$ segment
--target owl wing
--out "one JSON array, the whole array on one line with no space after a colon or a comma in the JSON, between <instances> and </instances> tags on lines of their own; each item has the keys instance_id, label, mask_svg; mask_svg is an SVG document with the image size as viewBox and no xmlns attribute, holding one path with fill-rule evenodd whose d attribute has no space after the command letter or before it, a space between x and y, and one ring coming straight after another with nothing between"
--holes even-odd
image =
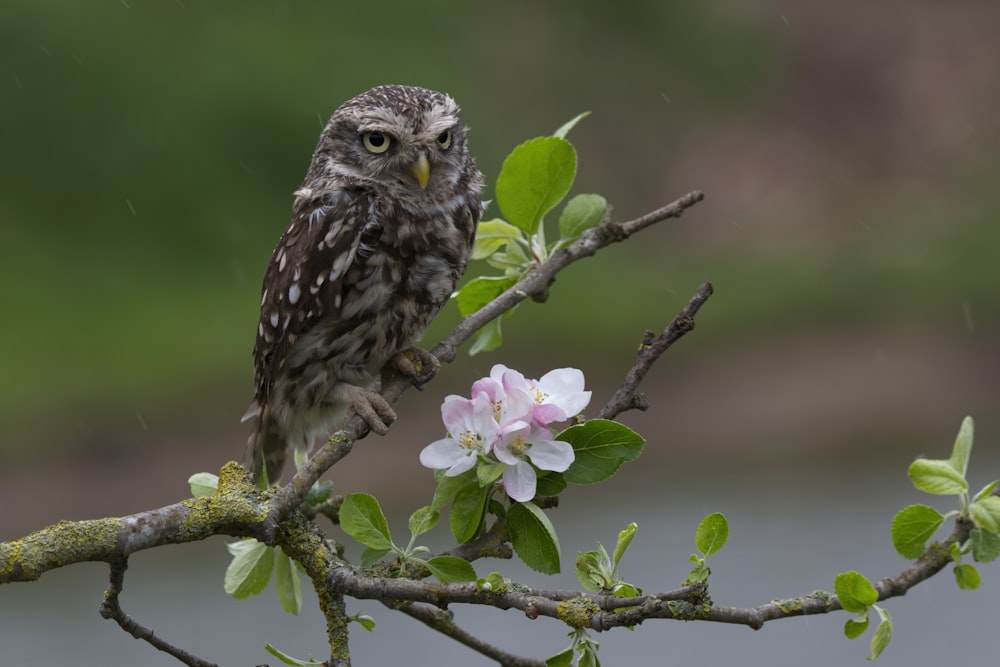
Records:
<instances>
[{"instance_id":1,"label":"owl wing","mask_svg":"<svg viewBox=\"0 0 1000 667\"><path fill-rule=\"evenodd\" d=\"M295 342L321 320L331 323L345 290L345 274L372 253L380 231L371 197L357 188L329 190L318 197L301 197L296 202L291 223L274 250L264 276L260 317L254 353L256 396L244 419L248 419L261 411L266 405L276 378L281 374Z\"/></svg>"}]
</instances>

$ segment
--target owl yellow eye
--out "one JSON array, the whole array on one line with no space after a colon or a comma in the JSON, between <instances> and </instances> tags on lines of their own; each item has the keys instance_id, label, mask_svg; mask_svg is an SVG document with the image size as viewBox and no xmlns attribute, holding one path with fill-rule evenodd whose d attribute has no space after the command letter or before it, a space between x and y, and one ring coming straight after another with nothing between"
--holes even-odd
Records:
<instances>
[{"instance_id":1,"label":"owl yellow eye","mask_svg":"<svg viewBox=\"0 0 1000 667\"><path fill-rule=\"evenodd\" d=\"M366 149L373 153L379 154L385 152L391 144L391 139L389 135L377 131L362 133L362 142Z\"/></svg>"},{"instance_id":2,"label":"owl yellow eye","mask_svg":"<svg viewBox=\"0 0 1000 667\"><path fill-rule=\"evenodd\" d=\"M452 134L451 130L446 130L437 137L437 142L439 146L442 150L446 150L450 148L452 144Z\"/></svg>"}]
</instances>

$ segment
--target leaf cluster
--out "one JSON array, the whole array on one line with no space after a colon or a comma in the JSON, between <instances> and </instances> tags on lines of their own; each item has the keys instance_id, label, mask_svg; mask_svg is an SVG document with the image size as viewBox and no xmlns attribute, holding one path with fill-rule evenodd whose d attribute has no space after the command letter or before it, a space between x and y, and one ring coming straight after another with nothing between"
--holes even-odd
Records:
<instances>
[{"instance_id":1,"label":"leaf cluster","mask_svg":"<svg viewBox=\"0 0 1000 667\"><path fill-rule=\"evenodd\" d=\"M449 505L449 523L453 537L460 543L466 543L489 530L491 516L504 519L514 551L525 564L539 572L553 574L560 571L560 549L554 526L536 502L508 502L498 482L499 473L488 466L481 466L452 478L438 472L436 490L430 507L438 511ZM603 481L616 472L623 463L637 458L642 450L645 439L627 427L613 420L593 419L567 428L554 437L573 446L575 457L573 464L565 472L538 471L537 495L544 497L559 495L570 483L587 484Z\"/></svg>"},{"instance_id":2,"label":"leaf cluster","mask_svg":"<svg viewBox=\"0 0 1000 667\"><path fill-rule=\"evenodd\" d=\"M935 495L953 495L958 497L959 509L943 514L934 508L923 504L910 505L897 513L892 521L891 534L893 545L901 556L908 559L918 559L928 552L928 541L938 530L947 518L952 517L972 524L968 539L961 542L950 540L943 548L954 565L953 571L957 585L962 589L976 589L981 583L981 576L976 567L962 560L969 553L975 562L991 562L1000 555L1000 498L995 494L999 481L991 482L970 498L967 471L973 443L974 428L972 417L966 417L962 422L949 459L918 458L909 467L908 474L916 489ZM844 628L845 636L852 639L859 637L869 628L870 612L877 614L879 623L872 638L869 660L875 660L888 645L892 635L892 623L888 612L876 604L880 595L867 578L855 571L839 574L835 580L835 590L843 608L858 615L847 621Z\"/></svg>"},{"instance_id":3,"label":"leaf cluster","mask_svg":"<svg viewBox=\"0 0 1000 667\"><path fill-rule=\"evenodd\" d=\"M958 586L963 589L975 589L981 584L981 577L974 565L963 562L963 557L969 554L976 563L994 562L1000 554L1000 496L995 494L999 481L992 481L970 498L966 474L973 444L974 428L972 417L965 417L955 441L950 458L945 460L919 458L910 465L908 475L917 489L935 495L953 495L958 497L959 509L943 514L929 505L917 504L906 507L894 517L891 531L893 544L899 554L908 559L918 558L926 549L927 542L938 530L947 518L954 517L973 523L968 540L961 544L949 544L948 555L955 564L954 573Z\"/></svg>"},{"instance_id":4,"label":"leaf cluster","mask_svg":"<svg viewBox=\"0 0 1000 667\"><path fill-rule=\"evenodd\" d=\"M584 112L566 123L551 136L537 137L518 145L504 161L496 186L496 199L503 216L479 222L472 258L485 261L503 274L495 276L482 276L472 279L455 294L461 315L467 316L481 309L547 259L555 250L568 246L587 230L602 222L608 207L605 198L595 194L580 194L569 200L562 210L558 223L558 240L546 243L545 216L558 206L569 193L576 176L577 156L574 147L564 137L588 113ZM470 349L470 354L496 349L502 342L501 319L497 318L482 328ZM512 310L503 317L511 316Z\"/></svg>"}]
</instances>

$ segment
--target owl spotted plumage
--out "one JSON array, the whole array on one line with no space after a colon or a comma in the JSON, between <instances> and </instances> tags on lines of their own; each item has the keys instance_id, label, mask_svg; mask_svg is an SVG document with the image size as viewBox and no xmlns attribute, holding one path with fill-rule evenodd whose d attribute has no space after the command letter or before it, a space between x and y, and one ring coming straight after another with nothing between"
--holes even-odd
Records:
<instances>
[{"instance_id":1,"label":"owl spotted plumage","mask_svg":"<svg viewBox=\"0 0 1000 667\"><path fill-rule=\"evenodd\" d=\"M269 481L277 481L289 447L308 450L317 438L327 436L354 413L362 415L372 430L383 434L396 415L377 392L381 370L415 342L452 293L469 259L481 210L482 177L466 147L467 131L454 100L442 93L410 86L379 86L344 103L333 114L320 137L305 179L295 196L291 223L276 247L264 275L260 317L254 351L255 397L244 418L256 420L248 448L247 464L255 479L266 462Z\"/></svg>"}]
</instances>

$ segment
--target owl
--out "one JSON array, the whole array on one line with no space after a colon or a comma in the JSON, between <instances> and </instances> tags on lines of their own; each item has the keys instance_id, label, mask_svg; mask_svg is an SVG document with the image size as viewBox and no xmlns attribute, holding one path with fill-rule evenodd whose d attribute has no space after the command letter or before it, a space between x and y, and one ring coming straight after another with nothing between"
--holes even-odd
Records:
<instances>
[{"instance_id":1,"label":"owl","mask_svg":"<svg viewBox=\"0 0 1000 667\"><path fill-rule=\"evenodd\" d=\"M275 248L264 274L259 322L254 350L255 396L243 420L255 420L247 451L247 466L256 481L265 465L269 482L278 480L289 449L309 450L319 437L327 437L354 414L361 415L372 431L383 435L396 415L379 393L381 370L389 365L413 372L405 355L452 293L469 260L480 215L483 178L467 148L468 131L452 98L439 92L411 86L390 85L373 88L339 106L321 133L303 184L295 193L291 222Z\"/></svg>"}]
</instances>

